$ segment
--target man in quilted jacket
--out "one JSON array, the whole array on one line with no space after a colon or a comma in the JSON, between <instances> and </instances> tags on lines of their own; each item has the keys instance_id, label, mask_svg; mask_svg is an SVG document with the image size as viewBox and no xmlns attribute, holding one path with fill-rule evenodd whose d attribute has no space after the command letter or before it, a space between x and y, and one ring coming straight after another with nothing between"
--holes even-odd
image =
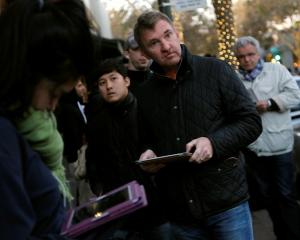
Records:
<instances>
[{"instance_id":1,"label":"man in quilted jacket","mask_svg":"<svg viewBox=\"0 0 300 240\"><path fill-rule=\"evenodd\" d=\"M261 132L261 120L246 90L233 69L225 62L212 58L206 58L192 55L180 41L172 23L166 15L156 11L151 11L142 14L138 19L134 31L135 38L145 55L154 60L150 67L151 77L140 89L137 95L143 147L139 160L144 160L152 157L183 152L192 152L190 159L164 164L152 164L144 165L143 170L154 173L154 178L164 201L176 238L185 240L194 239L244 240L253 239L253 233L251 217L248 204L248 192L243 165L238 157L240 149L247 146L257 138Z\"/></svg>"}]
</instances>

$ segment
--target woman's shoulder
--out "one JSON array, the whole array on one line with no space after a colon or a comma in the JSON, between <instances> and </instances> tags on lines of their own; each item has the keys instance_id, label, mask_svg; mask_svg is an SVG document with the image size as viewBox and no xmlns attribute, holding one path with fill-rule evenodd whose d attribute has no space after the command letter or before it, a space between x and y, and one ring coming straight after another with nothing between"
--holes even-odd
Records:
<instances>
[{"instance_id":1,"label":"woman's shoulder","mask_svg":"<svg viewBox=\"0 0 300 240\"><path fill-rule=\"evenodd\" d=\"M6 171L6 176L10 171L14 172L14 171L18 172L17 169L20 164L20 162L19 161L15 161L15 159L19 159L20 154L19 141L20 139L16 129L12 123L11 124L10 120L2 116L0 116L0 135L1 139L0 144L0 164L1 168L0 172Z\"/></svg>"},{"instance_id":2,"label":"woman's shoulder","mask_svg":"<svg viewBox=\"0 0 300 240\"><path fill-rule=\"evenodd\" d=\"M19 156L21 149L20 144L26 143L22 140L22 137L12 122L8 119L2 116L0 116L0 135L1 139L0 144L0 154L4 157L6 156L10 158Z\"/></svg>"},{"instance_id":3,"label":"woman's shoulder","mask_svg":"<svg viewBox=\"0 0 300 240\"><path fill-rule=\"evenodd\" d=\"M15 135L17 135L17 131L15 127L12 122L8 119L2 116L0 116L0 127L1 139L3 139L7 140L7 137ZM2 141L0 142L4 142L6 141Z\"/></svg>"}]
</instances>

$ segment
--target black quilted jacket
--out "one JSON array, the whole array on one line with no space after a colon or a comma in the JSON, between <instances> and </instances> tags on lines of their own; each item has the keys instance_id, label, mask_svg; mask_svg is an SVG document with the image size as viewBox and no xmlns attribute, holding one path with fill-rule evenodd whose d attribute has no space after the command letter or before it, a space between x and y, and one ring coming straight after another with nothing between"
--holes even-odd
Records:
<instances>
[{"instance_id":1,"label":"black quilted jacket","mask_svg":"<svg viewBox=\"0 0 300 240\"><path fill-rule=\"evenodd\" d=\"M157 173L156 180L164 197L169 214L173 221L191 223L234 206L248 199L248 192L242 163L236 159L227 159L231 157L237 157L240 149L254 141L261 134L261 120L248 96L247 92L232 68L225 62L212 58L207 58L191 55L182 44L183 59L179 68L176 81L160 75L161 71L160 67L154 62L151 67L153 77L143 86L138 94L139 112L143 135L142 140L144 144L158 155L170 154L185 151L185 144L198 137L205 136L211 140L214 152L213 158L205 163L200 164L185 162L169 164Z\"/></svg>"}]
</instances>

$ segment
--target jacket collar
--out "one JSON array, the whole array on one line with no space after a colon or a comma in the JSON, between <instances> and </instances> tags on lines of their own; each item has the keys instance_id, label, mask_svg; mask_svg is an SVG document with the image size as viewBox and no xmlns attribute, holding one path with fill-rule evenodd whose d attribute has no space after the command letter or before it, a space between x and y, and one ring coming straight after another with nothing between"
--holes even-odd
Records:
<instances>
[{"instance_id":1,"label":"jacket collar","mask_svg":"<svg viewBox=\"0 0 300 240\"><path fill-rule=\"evenodd\" d=\"M118 114L122 114L128 112L128 111L134 103L135 105L136 99L133 94L129 91L128 90L128 94L125 99L120 102L110 103L108 103L104 101L104 106L110 111Z\"/></svg>"},{"instance_id":2,"label":"jacket collar","mask_svg":"<svg viewBox=\"0 0 300 240\"><path fill-rule=\"evenodd\" d=\"M191 66L192 60L192 56L184 44L181 44L181 51L182 49L181 56L181 60L178 67L177 72L176 80L179 78L177 77L184 75L187 71L191 71L192 70ZM150 67L150 69L151 73L152 73L159 76L163 78L167 78L168 77L164 76L164 70L159 64L154 61L153 62Z\"/></svg>"}]
</instances>

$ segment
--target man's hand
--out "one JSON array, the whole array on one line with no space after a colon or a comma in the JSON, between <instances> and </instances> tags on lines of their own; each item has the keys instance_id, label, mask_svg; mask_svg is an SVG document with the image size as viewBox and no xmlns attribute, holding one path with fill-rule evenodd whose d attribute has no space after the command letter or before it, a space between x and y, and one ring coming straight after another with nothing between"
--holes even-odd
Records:
<instances>
[{"instance_id":1,"label":"man's hand","mask_svg":"<svg viewBox=\"0 0 300 240\"><path fill-rule=\"evenodd\" d=\"M186 145L186 151L191 153L192 149L195 149L189 161L200 163L204 162L212 158L213 154L213 150L212 145L209 139L205 137L202 137L195 139L190 142Z\"/></svg>"},{"instance_id":2,"label":"man's hand","mask_svg":"<svg viewBox=\"0 0 300 240\"><path fill-rule=\"evenodd\" d=\"M256 102L256 108L259 113L263 113L268 111L269 103L268 105L268 100L260 100Z\"/></svg>"},{"instance_id":3,"label":"man's hand","mask_svg":"<svg viewBox=\"0 0 300 240\"><path fill-rule=\"evenodd\" d=\"M159 171L159 170L165 166L165 164L159 164L155 163L153 164L142 164L141 167L144 171L151 173L155 173ZM157 157L155 153L151 150L149 149L142 153L139 160L145 160L150 158L154 158Z\"/></svg>"},{"instance_id":4,"label":"man's hand","mask_svg":"<svg viewBox=\"0 0 300 240\"><path fill-rule=\"evenodd\" d=\"M140 160L145 160L150 158L154 158L157 157L155 153L150 149L147 150L141 154L139 161Z\"/></svg>"}]
</instances>

